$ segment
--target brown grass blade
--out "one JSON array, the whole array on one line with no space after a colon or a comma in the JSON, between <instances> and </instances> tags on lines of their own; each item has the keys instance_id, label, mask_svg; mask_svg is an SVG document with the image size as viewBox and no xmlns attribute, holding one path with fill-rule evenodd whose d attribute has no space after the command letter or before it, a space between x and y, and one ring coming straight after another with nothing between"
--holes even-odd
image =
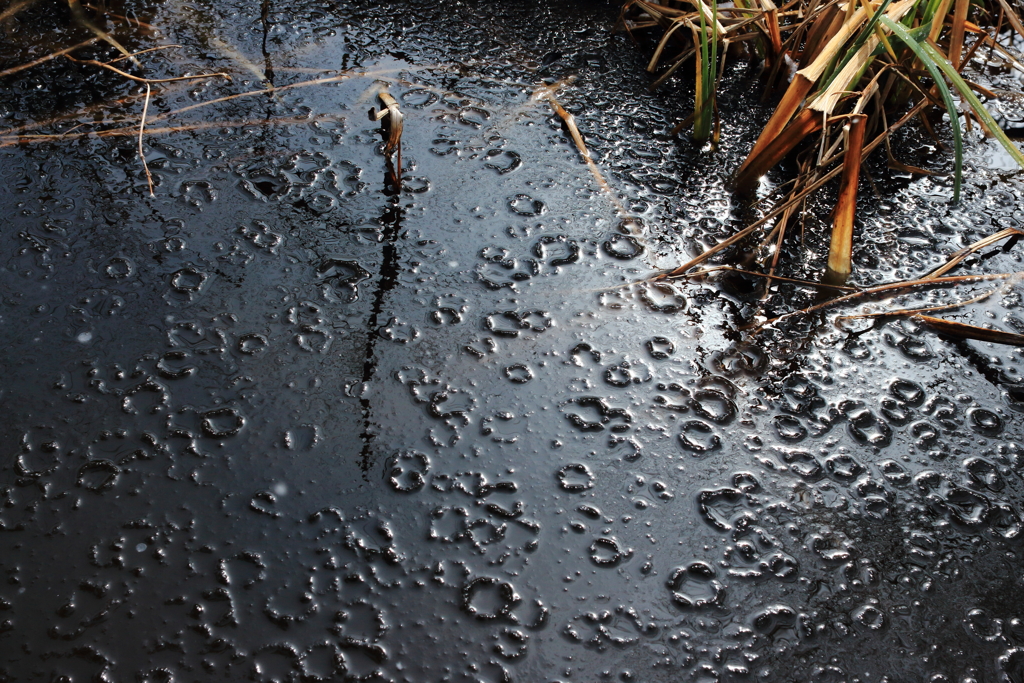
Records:
<instances>
[{"instance_id":1,"label":"brown grass blade","mask_svg":"<svg viewBox=\"0 0 1024 683\"><path fill-rule=\"evenodd\" d=\"M983 301L1002 289L1002 287L997 287L978 296L948 304L919 308L891 310L838 316L835 321L836 325L846 320L897 317L907 317L925 313L952 310Z\"/></svg>"},{"instance_id":2,"label":"brown grass blade","mask_svg":"<svg viewBox=\"0 0 1024 683\"><path fill-rule=\"evenodd\" d=\"M837 75L833 77L826 88L818 92L807 107L831 115L842 98L850 94L849 89L853 86L853 82L869 63L873 60L872 53L879 43L878 39L872 36L861 47Z\"/></svg>"},{"instance_id":3,"label":"brown grass blade","mask_svg":"<svg viewBox=\"0 0 1024 683\"><path fill-rule=\"evenodd\" d=\"M890 149L887 149L888 160L886 165L891 169L914 175L935 175L935 172L901 162L893 156Z\"/></svg>"},{"instance_id":4,"label":"brown grass blade","mask_svg":"<svg viewBox=\"0 0 1024 683\"><path fill-rule=\"evenodd\" d=\"M852 246L862 148L867 119L866 115L861 114L853 116L848 126L846 150L838 200L835 211L825 281L843 284L851 273Z\"/></svg>"},{"instance_id":5,"label":"brown grass blade","mask_svg":"<svg viewBox=\"0 0 1024 683\"><path fill-rule=\"evenodd\" d=\"M584 160L590 160L591 156L588 150L575 122L574 116L569 112L552 96L547 99L552 108L565 124L571 138Z\"/></svg>"},{"instance_id":6,"label":"brown grass blade","mask_svg":"<svg viewBox=\"0 0 1024 683\"><path fill-rule=\"evenodd\" d=\"M861 7L850 14L809 65L797 72L778 105L748 156L736 175L747 178L760 176L750 174L746 167L752 165L768 144L779 135L797 112L808 93L846 43L860 27L867 15L867 11ZM900 5L904 14L915 0L903 0ZM742 183L736 183L742 188Z\"/></svg>"},{"instance_id":7,"label":"brown grass blade","mask_svg":"<svg viewBox=\"0 0 1024 683\"><path fill-rule=\"evenodd\" d=\"M633 0L633 4L640 8L660 24L667 26L669 21L677 17L684 15L687 11L644 0Z\"/></svg>"},{"instance_id":8,"label":"brown grass blade","mask_svg":"<svg viewBox=\"0 0 1024 683\"><path fill-rule=\"evenodd\" d=\"M827 87L815 96L809 107L831 114L843 96L847 94L848 90L854 87L854 81L874 59L872 55L876 47L885 39L881 29L876 26L876 33L868 38L858 51L845 65L841 71L833 76ZM895 21L900 21L913 6L917 0L901 0L890 5L885 14L889 18ZM886 44L887 49L891 52L891 48Z\"/></svg>"},{"instance_id":9,"label":"brown grass blade","mask_svg":"<svg viewBox=\"0 0 1024 683\"><path fill-rule=\"evenodd\" d=\"M945 25L945 19L953 0L941 0L939 7L933 17L931 27L929 33L929 40L936 41Z\"/></svg>"},{"instance_id":10,"label":"brown grass blade","mask_svg":"<svg viewBox=\"0 0 1024 683\"><path fill-rule=\"evenodd\" d=\"M867 17L867 11L861 6L847 18L812 62L798 72L813 82L817 81L833 61L847 42L856 32ZM906 0L911 3L914 0Z\"/></svg>"},{"instance_id":11,"label":"brown grass blade","mask_svg":"<svg viewBox=\"0 0 1024 683\"><path fill-rule=\"evenodd\" d=\"M774 61L776 57L782 53L782 42L781 31L779 21L779 12L776 5L770 0L760 0L760 5L765 12L763 18L771 44L771 61Z\"/></svg>"},{"instance_id":12,"label":"brown grass blade","mask_svg":"<svg viewBox=\"0 0 1024 683\"><path fill-rule=\"evenodd\" d=\"M68 0L68 4L75 21L90 31L101 40L105 41L131 60L133 64L142 69L141 63L122 45L117 40L94 24L87 18L79 0Z\"/></svg>"},{"instance_id":13,"label":"brown grass blade","mask_svg":"<svg viewBox=\"0 0 1024 683\"><path fill-rule=\"evenodd\" d=\"M811 23L800 59L800 68L806 67L819 55L821 50L827 42L839 29L842 24L844 17L837 3L827 3L817 16L810 13L804 23Z\"/></svg>"},{"instance_id":14,"label":"brown grass blade","mask_svg":"<svg viewBox=\"0 0 1024 683\"><path fill-rule=\"evenodd\" d=\"M665 47L670 39L677 29L685 25L684 18L677 18L664 33L655 50L650 60L646 69L649 73L653 73L657 67Z\"/></svg>"},{"instance_id":15,"label":"brown grass blade","mask_svg":"<svg viewBox=\"0 0 1024 683\"><path fill-rule=\"evenodd\" d=\"M765 126L743 164L737 172L737 177L748 177L757 178L760 174L751 176L748 167L756 163L766 147L785 129L815 83L798 71L775 111Z\"/></svg>"},{"instance_id":16,"label":"brown grass blade","mask_svg":"<svg viewBox=\"0 0 1024 683\"><path fill-rule=\"evenodd\" d=\"M1009 4L1006 0L999 0L1000 5L1004 12L1006 18L1017 33L1022 37L1024 37L1024 25L1014 9Z\"/></svg>"},{"instance_id":17,"label":"brown grass blade","mask_svg":"<svg viewBox=\"0 0 1024 683\"><path fill-rule=\"evenodd\" d=\"M968 339L1005 345L1018 346L1024 346L1024 335L985 328L926 315L919 314L912 316L912 318L930 327L940 335L963 339Z\"/></svg>"},{"instance_id":18,"label":"brown grass blade","mask_svg":"<svg viewBox=\"0 0 1024 683\"><path fill-rule=\"evenodd\" d=\"M877 295L894 296L903 291L919 287L936 286L950 284L968 284L1021 277L1024 273L1012 273L934 278L926 278L881 285L842 296L796 311L791 312L766 321L755 327L751 332L756 333L761 331L770 325L795 316L808 314L857 299Z\"/></svg>"},{"instance_id":19,"label":"brown grass blade","mask_svg":"<svg viewBox=\"0 0 1024 683\"><path fill-rule=\"evenodd\" d=\"M960 71L962 64L964 37L965 24L970 3L970 0L956 0L952 25L951 29L949 51L948 56L952 65L955 70Z\"/></svg>"},{"instance_id":20,"label":"brown grass blade","mask_svg":"<svg viewBox=\"0 0 1024 683\"><path fill-rule=\"evenodd\" d=\"M802 141L822 128L822 115L817 111L806 109L799 113L784 131L765 146L760 151L756 156L751 155L737 174L734 180L737 188L749 188L760 177L766 173L780 161Z\"/></svg>"},{"instance_id":21,"label":"brown grass blade","mask_svg":"<svg viewBox=\"0 0 1024 683\"><path fill-rule=\"evenodd\" d=\"M945 264L925 276L925 279L939 277L950 271L971 254L1009 237L1020 236L1024 235L1024 231L1014 228L1006 228L990 236L983 238L968 246L955 252Z\"/></svg>"}]
</instances>

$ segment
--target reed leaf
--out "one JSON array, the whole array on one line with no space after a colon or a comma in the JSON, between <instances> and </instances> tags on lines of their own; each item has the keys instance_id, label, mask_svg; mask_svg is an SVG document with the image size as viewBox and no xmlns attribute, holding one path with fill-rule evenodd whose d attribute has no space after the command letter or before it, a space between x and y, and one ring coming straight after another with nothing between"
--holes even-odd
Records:
<instances>
[{"instance_id":1,"label":"reed leaf","mask_svg":"<svg viewBox=\"0 0 1024 683\"><path fill-rule=\"evenodd\" d=\"M927 69L940 93L950 118L954 141L955 166L954 171L954 203L959 201L962 178L963 150L963 143L958 111L949 89L942 76L941 64L946 64L953 75L963 83L959 76L942 56L932 48L930 52L928 43L920 43L900 24L883 15L880 20L883 26L889 30L909 48ZM969 88L964 84L964 88L969 93ZM996 129L1001 131L996 125Z\"/></svg>"},{"instance_id":2,"label":"reed leaf","mask_svg":"<svg viewBox=\"0 0 1024 683\"><path fill-rule=\"evenodd\" d=\"M931 316L919 314L912 316L912 318L932 328L940 335L963 339L968 339L1004 345L1024 346L1024 335L997 330L990 329Z\"/></svg>"}]
</instances>

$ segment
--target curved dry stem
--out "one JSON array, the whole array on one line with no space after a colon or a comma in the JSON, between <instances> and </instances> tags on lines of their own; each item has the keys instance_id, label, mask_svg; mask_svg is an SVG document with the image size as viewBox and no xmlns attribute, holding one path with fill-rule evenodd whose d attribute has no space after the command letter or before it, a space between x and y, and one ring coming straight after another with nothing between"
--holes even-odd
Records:
<instances>
[{"instance_id":1,"label":"curved dry stem","mask_svg":"<svg viewBox=\"0 0 1024 683\"><path fill-rule=\"evenodd\" d=\"M339 117L324 116L315 118L305 117L299 117L268 120L213 121L177 126L172 126L157 128L147 128L145 132L148 136L178 132L201 130L216 128L233 128L251 126L262 126L285 125L308 123L319 121L340 121ZM118 137L135 137L138 133L138 129L133 126L99 131L94 131L70 134L39 134L19 136L17 139L0 142L0 149L34 142L54 142L91 137L99 138ZM155 121L157 117L152 117L149 122Z\"/></svg>"},{"instance_id":2,"label":"curved dry stem","mask_svg":"<svg viewBox=\"0 0 1024 683\"><path fill-rule=\"evenodd\" d=\"M838 316L833 323L838 327L841 322L847 320L879 318L909 316L918 315L924 313L954 310L958 308L985 300L1002 289L998 287L986 292L979 296L949 304L909 309L900 309L892 311L885 311Z\"/></svg>"},{"instance_id":3,"label":"curved dry stem","mask_svg":"<svg viewBox=\"0 0 1024 683\"><path fill-rule=\"evenodd\" d=\"M789 318L800 315L805 315L846 302L865 297L892 292L894 296L902 290L923 286L935 286L947 284L961 284L997 280L1003 280L1015 277L1024 276L1024 271L1014 273L928 278L881 285L849 294L796 311L791 312L766 321L751 329L751 334L758 334L770 325Z\"/></svg>"},{"instance_id":4,"label":"curved dry stem","mask_svg":"<svg viewBox=\"0 0 1024 683\"><path fill-rule=\"evenodd\" d=\"M924 277L924 279L935 278L943 275L951 270L971 254L1009 237L1024 235L1024 231L1016 228L1007 228L994 234L984 238L954 253L947 262Z\"/></svg>"},{"instance_id":5,"label":"curved dry stem","mask_svg":"<svg viewBox=\"0 0 1024 683\"><path fill-rule=\"evenodd\" d=\"M131 53L133 57L139 55L162 50L174 48L182 48L182 45L174 44L166 45L149 48ZM123 56L109 61L105 64L112 64L130 58L127 56Z\"/></svg>"},{"instance_id":6,"label":"curved dry stem","mask_svg":"<svg viewBox=\"0 0 1024 683\"><path fill-rule=\"evenodd\" d=\"M151 93L151 87L147 82L146 87L146 93L143 110L140 121L138 140L138 151L146 175L150 197L155 196L152 177L145 156L143 148L143 139L145 128L145 124Z\"/></svg>"},{"instance_id":7,"label":"curved dry stem","mask_svg":"<svg viewBox=\"0 0 1024 683\"><path fill-rule=\"evenodd\" d=\"M221 77L231 80L231 77L227 74L222 72L176 77L161 79L149 79L135 76L110 65L110 64L89 59L78 59L73 57L68 54L63 55L72 62L97 66L111 71L125 78L138 82L148 84L163 83L188 80L192 80L213 77Z\"/></svg>"}]
</instances>

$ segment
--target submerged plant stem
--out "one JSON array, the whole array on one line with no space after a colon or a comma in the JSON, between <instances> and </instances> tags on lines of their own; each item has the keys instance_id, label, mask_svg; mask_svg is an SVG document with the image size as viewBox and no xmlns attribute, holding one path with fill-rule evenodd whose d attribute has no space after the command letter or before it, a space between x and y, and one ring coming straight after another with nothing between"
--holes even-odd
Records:
<instances>
[{"instance_id":1,"label":"submerged plant stem","mask_svg":"<svg viewBox=\"0 0 1024 683\"><path fill-rule=\"evenodd\" d=\"M91 22L86 16L79 0L68 0L68 5L75 20L81 25L93 33L100 39L108 43L132 61L137 66L141 68L141 63L123 46L114 38Z\"/></svg>"},{"instance_id":2,"label":"submerged plant stem","mask_svg":"<svg viewBox=\"0 0 1024 683\"><path fill-rule=\"evenodd\" d=\"M28 69L51 60L58 57L66 55L73 51L93 44L98 42L99 38L92 38L75 45L55 52L27 63L1 71L0 72L0 78Z\"/></svg>"}]
</instances>

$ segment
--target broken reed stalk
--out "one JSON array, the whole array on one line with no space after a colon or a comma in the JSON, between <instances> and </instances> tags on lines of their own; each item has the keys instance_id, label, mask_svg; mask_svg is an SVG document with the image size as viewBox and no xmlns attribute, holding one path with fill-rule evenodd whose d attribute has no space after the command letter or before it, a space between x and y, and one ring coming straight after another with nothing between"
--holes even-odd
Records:
<instances>
[{"instance_id":1,"label":"broken reed stalk","mask_svg":"<svg viewBox=\"0 0 1024 683\"><path fill-rule=\"evenodd\" d=\"M806 108L798 114L784 130L764 144L757 155L751 154L744 165L735 176L735 185L739 188L749 188L755 181L778 163L810 135L822 129L822 114Z\"/></svg>"},{"instance_id":2,"label":"broken reed stalk","mask_svg":"<svg viewBox=\"0 0 1024 683\"><path fill-rule=\"evenodd\" d=\"M617 196L594 161L586 145L575 121L575 117L562 106L553 94L549 92L546 96L546 99L554 111L562 120L573 142L592 175L602 190L614 205L620 216L628 214L626 209Z\"/></svg>"},{"instance_id":3,"label":"broken reed stalk","mask_svg":"<svg viewBox=\"0 0 1024 683\"><path fill-rule=\"evenodd\" d=\"M795 154L798 173L792 190L769 215L671 272L672 276L682 274L718 252L749 237L763 222L782 216L763 246L776 235L770 273L774 272L788 236L784 225L796 214L797 204L842 171L833 219L825 280L832 283L845 281L852 272L853 230L862 160L883 141L892 167L916 174L927 172L894 159L888 136L908 119L905 115L897 125L888 126L887 111L921 113L936 103L948 112L954 152L954 202L959 199L962 171L962 124L954 95L971 110L964 116L968 128L974 116L986 134L995 137L1023 168L1024 156L999 127L974 92L993 98L997 95L959 74L981 45L988 43L1007 55L1023 73L1024 65L999 43L982 28L971 21L971 12L993 23L997 7L1000 26L1005 19L1023 37L1024 24L1008 0L890 0L841 3L837 0L793 0L778 12L771 0L743 0L725 7L715 4L709 16L705 0L690 0L690 5L668 1L626 0L620 22L629 30L658 25L664 32L647 70L654 71L662 61L667 67L653 84L660 85L688 56L697 55L696 108L672 133L693 124L695 139L702 130L700 103L712 98L706 77L711 37L722 47L745 45L750 56L762 60L770 71L769 85L782 73L781 62L798 66L771 117L733 178L736 191L744 195L784 159ZM863 142L868 134L878 136L866 147ZM629 10L642 13L630 24ZM679 44L678 58L672 54L671 44ZM976 40L964 41L967 33L978 35ZM718 36L711 27L722 26ZM684 24L692 30L677 30Z\"/></svg>"},{"instance_id":4,"label":"broken reed stalk","mask_svg":"<svg viewBox=\"0 0 1024 683\"><path fill-rule=\"evenodd\" d=\"M575 121L575 117L564 108L553 95L546 98L554 111L563 121L569 134L581 156L586 160L592 159L590 153L586 146Z\"/></svg>"},{"instance_id":5,"label":"broken reed stalk","mask_svg":"<svg viewBox=\"0 0 1024 683\"><path fill-rule=\"evenodd\" d=\"M840 284L846 281L851 272L854 222L865 128L868 117L862 113L853 116L846 130L847 141L838 201L835 211L825 281Z\"/></svg>"},{"instance_id":6,"label":"broken reed stalk","mask_svg":"<svg viewBox=\"0 0 1024 683\"><path fill-rule=\"evenodd\" d=\"M378 110L371 107L368 114L371 121L380 121L382 134L385 140L384 153L387 158L387 163L391 165L390 174L392 183L396 191L400 191L402 186L401 138L404 126L404 117L396 100L385 90L380 90L377 95L384 107Z\"/></svg>"},{"instance_id":7,"label":"broken reed stalk","mask_svg":"<svg viewBox=\"0 0 1024 683\"><path fill-rule=\"evenodd\" d=\"M942 336L949 336L1005 345L1024 346L1024 335L985 328L926 315L913 315L911 318L922 323L933 329Z\"/></svg>"}]
</instances>

